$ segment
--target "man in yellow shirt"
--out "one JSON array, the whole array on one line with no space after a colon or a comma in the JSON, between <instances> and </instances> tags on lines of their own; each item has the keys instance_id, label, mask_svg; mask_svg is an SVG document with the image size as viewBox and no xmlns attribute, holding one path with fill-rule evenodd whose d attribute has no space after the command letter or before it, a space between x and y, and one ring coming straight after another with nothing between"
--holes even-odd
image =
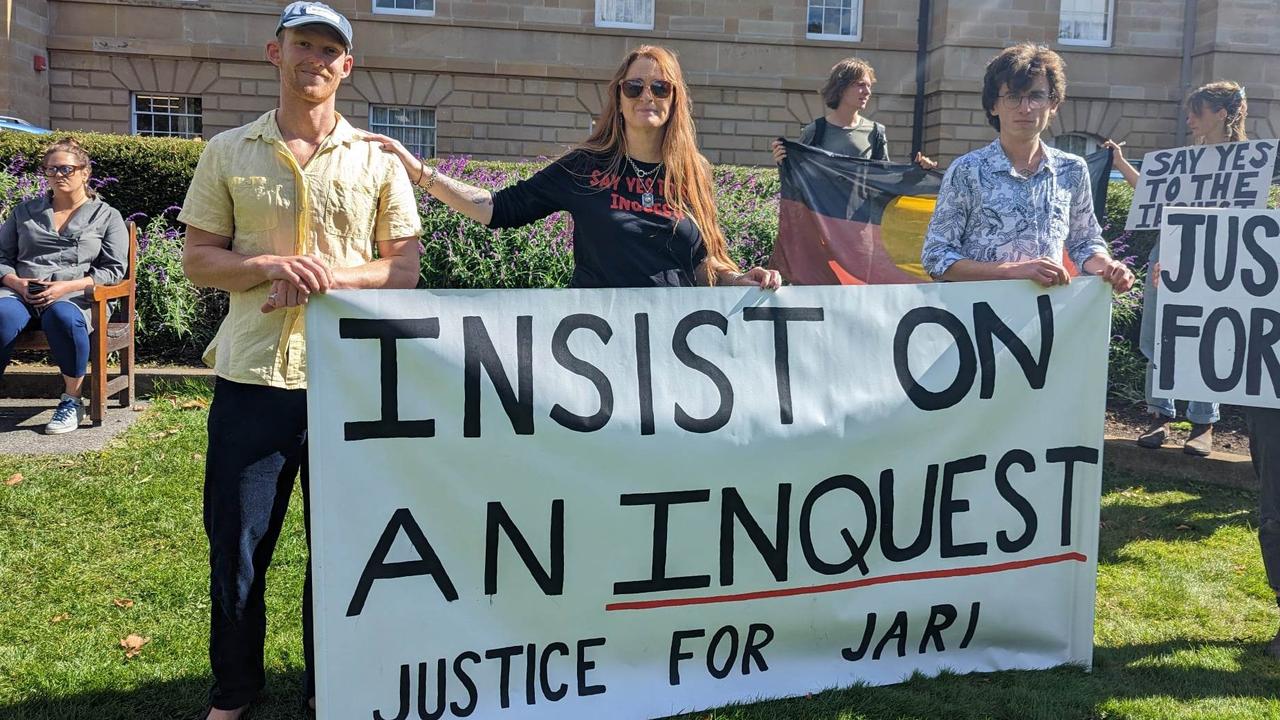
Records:
<instances>
[{"instance_id":1,"label":"man in yellow shirt","mask_svg":"<svg viewBox=\"0 0 1280 720\"><path fill-rule=\"evenodd\" d=\"M336 90L353 68L351 26L345 17L319 2L294 2L283 10L275 39L267 44L267 57L280 71L280 104L254 122L213 137L200 158L179 219L188 226L183 269L195 284L229 291L231 307L204 357L218 375L209 417L203 517L210 544L211 588L210 660L215 681L203 717L213 720L236 720L264 687L265 578L296 476L301 475L305 514L308 481L306 443L306 362L302 308L310 295L336 288L412 288L418 279L420 221L411 186L401 164L368 141L334 110ZM309 565L303 607L307 697L314 698Z\"/></svg>"}]
</instances>

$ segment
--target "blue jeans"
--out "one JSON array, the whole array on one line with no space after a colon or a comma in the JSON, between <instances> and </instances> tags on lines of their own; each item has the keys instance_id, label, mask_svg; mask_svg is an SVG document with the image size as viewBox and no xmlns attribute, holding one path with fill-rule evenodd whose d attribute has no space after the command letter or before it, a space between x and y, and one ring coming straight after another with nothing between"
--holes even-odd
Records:
<instances>
[{"instance_id":1,"label":"blue jeans","mask_svg":"<svg viewBox=\"0 0 1280 720\"><path fill-rule=\"evenodd\" d=\"M218 709L234 709L251 702L266 685L263 659L266 630L265 578L283 524L296 477L301 478L307 539L309 546L308 479L306 417L306 391L237 383L218 377L209 414L204 494L204 524L209 541L211 612L209 655L215 682L209 699ZM314 692L310 563L308 559L303 594L303 635L306 691L309 698Z\"/></svg>"},{"instance_id":2,"label":"blue jeans","mask_svg":"<svg viewBox=\"0 0 1280 720\"><path fill-rule=\"evenodd\" d=\"M71 302L62 300L56 301L46 308L37 317L29 306L17 297L7 296L0 299L0 376L8 365L19 333L38 320L39 326L46 333L54 362L58 365L61 373L66 376L76 378L84 376L89 358L89 339L88 328L82 309Z\"/></svg>"},{"instance_id":3,"label":"blue jeans","mask_svg":"<svg viewBox=\"0 0 1280 720\"><path fill-rule=\"evenodd\" d=\"M1146 397L1147 409L1149 413L1171 419L1177 416L1175 403L1174 399L1160 398L1153 396L1152 391L1154 384L1154 365L1148 364L1146 375ZM1204 425L1216 423L1219 419L1219 404L1214 402L1194 401L1188 401L1186 416L1191 423Z\"/></svg>"}]
</instances>

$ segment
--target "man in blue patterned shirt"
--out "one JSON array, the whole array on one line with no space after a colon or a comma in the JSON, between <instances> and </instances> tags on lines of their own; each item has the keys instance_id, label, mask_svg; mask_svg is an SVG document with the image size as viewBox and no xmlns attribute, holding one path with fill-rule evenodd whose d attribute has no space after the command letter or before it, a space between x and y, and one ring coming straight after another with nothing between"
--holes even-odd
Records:
<instances>
[{"instance_id":1,"label":"man in blue patterned shirt","mask_svg":"<svg viewBox=\"0 0 1280 720\"><path fill-rule=\"evenodd\" d=\"M960 157L945 174L923 247L922 263L933 278L951 281L1010 279L1029 279L1046 286L1068 283L1070 276L1063 262L1064 253L1082 272L1102 276L1118 292L1127 291L1135 279L1125 264L1112 259L1095 216L1087 167L1083 158L1048 147L1040 138L1065 96L1066 81L1063 59L1045 46L1024 43L1007 48L987 64L982 100L989 122L1000 135L989 145Z\"/></svg>"}]
</instances>

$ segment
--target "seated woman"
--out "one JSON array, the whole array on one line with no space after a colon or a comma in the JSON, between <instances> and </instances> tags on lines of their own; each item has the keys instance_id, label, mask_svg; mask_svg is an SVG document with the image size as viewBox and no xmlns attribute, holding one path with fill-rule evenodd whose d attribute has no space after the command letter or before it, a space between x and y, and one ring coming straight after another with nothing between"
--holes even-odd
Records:
<instances>
[{"instance_id":1,"label":"seated woman","mask_svg":"<svg viewBox=\"0 0 1280 720\"><path fill-rule=\"evenodd\" d=\"M46 333L54 362L60 367L65 389L52 419L44 429L49 435L77 430L85 414L81 393L89 355L90 303L83 295L96 284L113 284L125 277L128 251L128 231L119 212L98 198L88 184L91 172L89 155L73 138L64 138L47 147L40 170L49 181L50 193L18 205L0 227L0 328L0 376L8 364L19 333L29 326L39 327Z\"/></svg>"},{"instance_id":2,"label":"seated woman","mask_svg":"<svg viewBox=\"0 0 1280 720\"><path fill-rule=\"evenodd\" d=\"M608 288L705 285L754 285L769 289L781 286L778 272L757 267L741 273L729 256L714 202L710 164L697 150L691 99L674 52L655 46L639 46L626 56L607 86L605 106L590 136L581 144L528 179L496 192L465 184L424 165L395 139L379 135L367 136L400 159L412 179L434 197L476 221L493 228L519 227L559 211L568 211L573 219L574 269L570 286L581 288Z\"/></svg>"},{"instance_id":3,"label":"seated woman","mask_svg":"<svg viewBox=\"0 0 1280 720\"><path fill-rule=\"evenodd\" d=\"M799 143L820 147L833 153L886 162L890 162L884 126L861 115L869 103L876 77L871 65L855 56L841 60L833 67L826 83L820 92L828 111L802 129ZM775 162L781 164L787 153L779 138L771 143L771 148ZM936 169L937 163L918 151L913 161L925 170Z\"/></svg>"},{"instance_id":4,"label":"seated woman","mask_svg":"<svg viewBox=\"0 0 1280 720\"><path fill-rule=\"evenodd\" d=\"M1247 99L1243 88L1235 82L1224 80L1203 85L1189 94L1185 102L1186 122L1194 145L1208 145L1246 141L1245 123L1248 113ZM1148 363L1146 378L1147 411L1152 417L1148 427L1136 440L1139 446L1152 449L1162 447L1168 436L1168 424L1177 417L1175 399L1157 397L1153 392L1154 366ZM1183 448L1186 454L1203 457L1212 453L1213 426L1220 418L1218 402L1188 401L1186 414L1193 427ZM1159 270L1159 243L1152 246L1148 261L1151 271L1147 273L1139 344L1143 354L1150 358L1154 351L1157 288L1155 283ZM1140 178L1139 171L1127 161L1119 144L1107 139L1104 145L1112 151L1115 165L1130 186L1136 188Z\"/></svg>"}]
</instances>

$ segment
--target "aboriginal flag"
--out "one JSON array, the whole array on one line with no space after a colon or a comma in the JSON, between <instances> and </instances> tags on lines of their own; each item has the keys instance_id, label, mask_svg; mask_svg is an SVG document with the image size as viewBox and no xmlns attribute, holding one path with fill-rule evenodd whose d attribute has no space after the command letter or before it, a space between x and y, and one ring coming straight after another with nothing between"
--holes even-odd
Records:
<instances>
[{"instance_id":1,"label":"aboriginal flag","mask_svg":"<svg viewBox=\"0 0 1280 720\"><path fill-rule=\"evenodd\" d=\"M779 234L770 263L793 285L918 283L931 281L921 264L921 250L943 175L911 164L893 164L833 154L821 149L785 140L787 156L780 168L781 190ZM1102 223L1111 158L1110 152L1104 149L1085 158L1089 166L1096 215Z\"/></svg>"}]
</instances>

